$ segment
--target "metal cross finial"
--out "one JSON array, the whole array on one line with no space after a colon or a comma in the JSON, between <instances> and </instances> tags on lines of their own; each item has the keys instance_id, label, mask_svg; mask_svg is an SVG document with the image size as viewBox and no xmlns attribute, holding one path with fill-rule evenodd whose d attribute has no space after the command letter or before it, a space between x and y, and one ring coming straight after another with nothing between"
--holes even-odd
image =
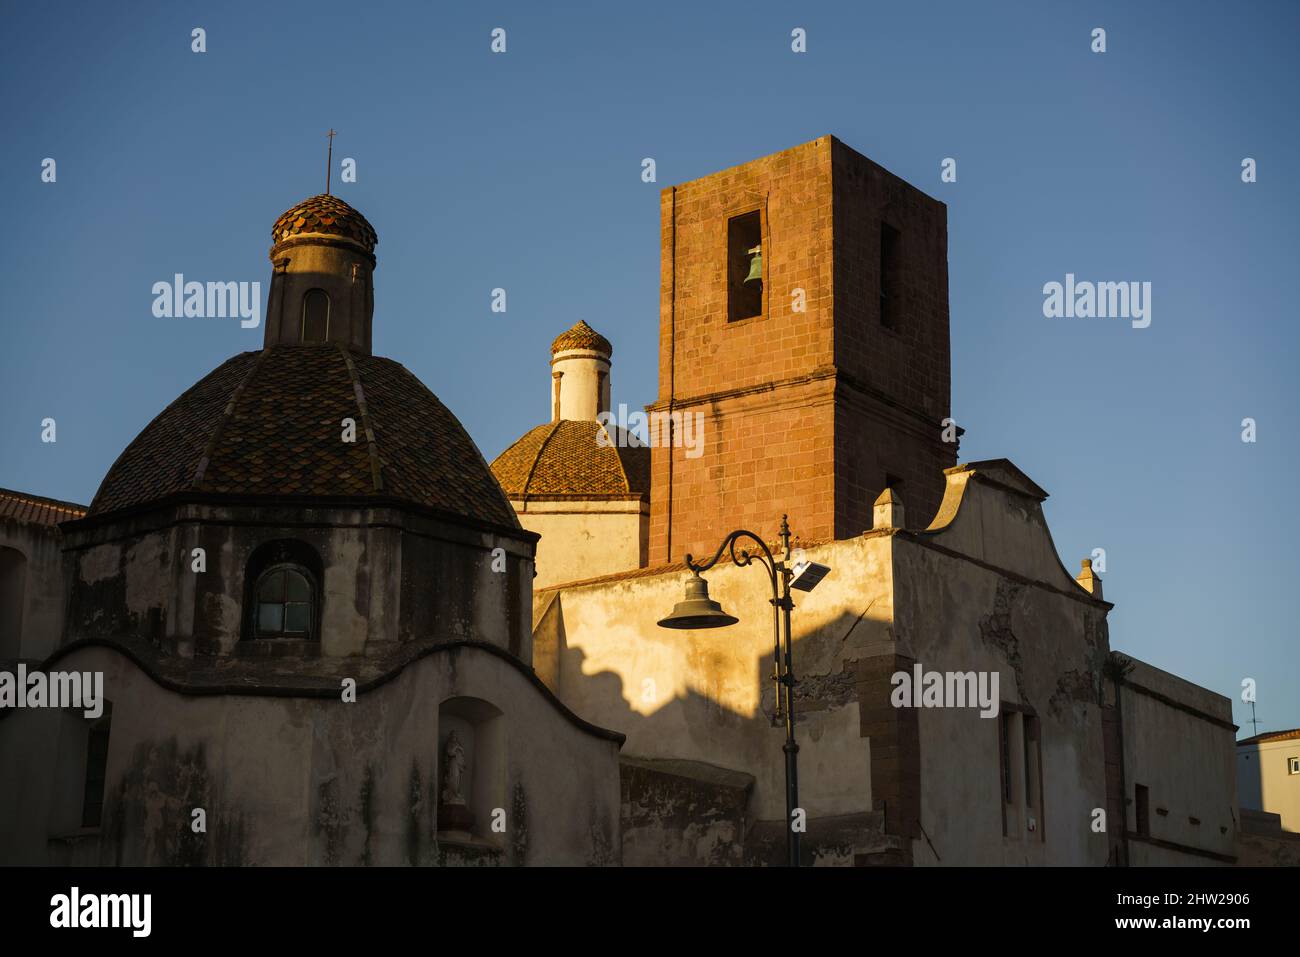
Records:
<instances>
[{"instance_id":1,"label":"metal cross finial","mask_svg":"<svg viewBox=\"0 0 1300 957\"><path fill-rule=\"evenodd\" d=\"M326 194L330 195L330 188L332 168L332 141L337 132L331 128L327 134L329 141L327 156L327 179Z\"/></svg>"}]
</instances>

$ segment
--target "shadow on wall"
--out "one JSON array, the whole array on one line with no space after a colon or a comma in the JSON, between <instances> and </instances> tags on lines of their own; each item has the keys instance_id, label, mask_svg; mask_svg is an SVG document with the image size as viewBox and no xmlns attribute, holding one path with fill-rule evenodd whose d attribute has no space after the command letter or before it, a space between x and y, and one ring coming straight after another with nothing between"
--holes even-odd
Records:
<instances>
[{"instance_id":1,"label":"shadow on wall","mask_svg":"<svg viewBox=\"0 0 1300 957\"><path fill-rule=\"evenodd\" d=\"M583 649L568 645L561 595L556 595L539 621L535 640L542 644L538 671L564 701L584 718L628 735L621 768L624 864L783 864L786 851L781 811L761 815L761 807L783 807L785 727L776 715L772 652L756 657L750 670L757 708L750 713L723 702L725 693L736 694L736 687L687 687L683 690L661 688L654 677L633 677L607 669L589 672L590 659ZM800 751L801 805L810 806L830 799L840 807L835 813L810 811L802 849L805 864L832 859L851 864L855 851L883 843L884 815L873 809L869 743L859 728L865 678L851 652L860 645L886 637L888 625L863 612L839 615L794 641L793 660L799 683L796 700ZM719 670L709 668L698 645L685 651L695 675L719 675ZM722 649L737 638L719 628L700 643ZM671 643L677 633L664 631L664 640Z\"/></svg>"}]
</instances>

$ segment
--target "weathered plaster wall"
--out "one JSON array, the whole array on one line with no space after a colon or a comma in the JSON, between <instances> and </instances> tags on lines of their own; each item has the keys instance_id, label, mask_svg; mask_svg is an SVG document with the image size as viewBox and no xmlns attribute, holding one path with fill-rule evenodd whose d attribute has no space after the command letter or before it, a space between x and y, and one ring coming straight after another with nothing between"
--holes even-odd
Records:
<instances>
[{"instance_id":1,"label":"weathered plaster wall","mask_svg":"<svg viewBox=\"0 0 1300 957\"><path fill-rule=\"evenodd\" d=\"M997 672L1001 699L1028 711L1041 721L1042 800L1034 833L1021 821L1004 836L999 721L980 716L979 709L931 708L919 710L921 839L912 842L916 864L1103 864L1108 853L1107 836L1090 831L1092 808L1105 806L1105 777L1101 725L1102 669L1109 650L1105 619L1107 606L1080 588L1060 564L1039 504L1041 491L1007 463L979 463L949 472L948 498L929 532L895 536L895 633L901 652L928 671Z\"/></svg>"},{"instance_id":2,"label":"weathered plaster wall","mask_svg":"<svg viewBox=\"0 0 1300 957\"><path fill-rule=\"evenodd\" d=\"M618 742L576 726L516 666L485 650L461 647L428 655L352 704L329 698L179 694L162 688L121 654L104 646L77 649L58 663L60 670L102 670L113 709L103 826L96 835L52 818L52 809L80 805L81 776L60 774L60 764L79 764L60 752L60 712L20 710L0 721L0 816L23 827L0 827L0 863L332 865L463 863L616 864L620 856ZM450 698L478 698L502 711L505 778L494 801L506 811L507 831L493 835L489 821L479 820L471 844L438 841L436 826L439 705ZM193 807L207 810L207 835L194 834L190 826Z\"/></svg>"},{"instance_id":3,"label":"weathered plaster wall","mask_svg":"<svg viewBox=\"0 0 1300 957\"><path fill-rule=\"evenodd\" d=\"M246 582L250 559L259 545L280 540L300 541L314 550L321 563L319 653L327 658L375 653L412 641L474 638L496 644L530 660L528 609L532 574L532 543L526 538L500 535L387 508L358 509L238 507L188 504L114 521L74 526L67 537L71 587L68 638L132 635L179 655L228 655L253 651L244 641ZM206 552L206 572L193 571L193 551L200 547Z\"/></svg>"},{"instance_id":4,"label":"weathered plaster wall","mask_svg":"<svg viewBox=\"0 0 1300 957\"><path fill-rule=\"evenodd\" d=\"M623 865L628 866L699 866L742 865L744 861L748 798L753 782L752 776L695 762L672 760L650 760L625 757L621 763Z\"/></svg>"},{"instance_id":5,"label":"weathered plaster wall","mask_svg":"<svg viewBox=\"0 0 1300 957\"><path fill-rule=\"evenodd\" d=\"M1152 864L1208 865L1217 862L1194 851L1232 857L1238 812L1236 792L1234 730L1230 700L1136 659L1127 659L1133 663L1121 687L1126 799L1130 862L1135 865ZM1135 790L1139 784L1149 788L1149 841L1136 834Z\"/></svg>"},{"instance_id":6,"label":"weathered plaster wall","mask_svg":"<svg viewBox=\"0 0 1300 957\"><path fill-rule=\"evenodd\" d=\"M552 602L544 591L537 604L546 611L534 636L539 672L575 711L592 722L628 733L625 754L641 758L676 758L744 772L755 777L751 809L754 820L785 818L783 726L773 726L774 700L772 674L773 627L769 578L759 566L739 568L727 563L708 573L711 595L741 620L730 628L704 631L667 630L655 625L681 599L686 573L677 570L561 589ZM886 636L890 614L888 545L880 540L857 539L807 549L807 558L830 565L834 571L811 593L796 593L794 662L800 682L799 725L801 802L811 817L870 811L870 747L860 735L853 663Z\"/></svg>"},{"instance_id":7,"label":"weathered plaster wall","mask_svg":"<svg viewBox=\"0 0 1300 957\"><path fill-rule=\"evenodd\" d=\"M542 535L537 547L534 589L543 589L558 584L593 578L640 567L644 564L648 537L649 505L642 499L601 501L585 500L511 501L522 527Z\"/></svg>"},{"instance_id":8,"label":"weathered plaster wall","mask_svg":"<svg viewBox=\"0 0 1300 957\"><path fill-rule=\"evenodd\" d=\"M65 602L65 583L62 566L61 537L57 528L0 519L0 549L11 549L4 564L5 582L13 588L0 596L0 601L6 602L6 622L16 628L20 636L15 645L0 646L0 657L41 659L56 647L62 630ZM15 610L7 604L16 599L20 607Z\"/></svg>"},{"instance_id":9,"label":"weathered plaster wall","mask_svg":"<svg viewBox=\"0 0 1300 957\"><path fill-rule=\"evenodd\" d=\"M796 593L794 662L799 684L800 802L814 826L841 838L819 838L817 856L828 863L1105 863L1108 839L1091 831L1091 810L1106 803L1102 738L1102 669L1109 653L1105 617L1109 606L1076 583L1058 559L1039 504L1045 494L1009 463L1000 461L955 469L949 476L951 499L929 532L883 527L861 537L809 548L805 557L830 566L833 572L810 594ZM747 850L782 842L784 809L783 729L772 726L771 623L768 580L761 570L722 564L707 574L712 597L742 621L728 629L677 632L655 626L681 597L685 570L635 573L539 593L534 637L539 672L580 715L628 734L626 756L702 763L753 775ZM927 670L998 673L1000 698L1040 719L1044 795L1035 832L1003 834L999 722L972 709L897 709L890 703L890 675L914 661Z\"/></svg>"},{"instance_id":10,"label":"weathered plaster wall","mask_svg":"<svg viewBox=\"0 0 1300 957\"><path fill-rule=\"evenodd\" d=\"M1237 831L1234 846L1238 866L1300 866L1300 833L1283 831L1279 814L1254 810L1244 805L1240 809L1240 826Z\"/></svg>"}]
</instances>

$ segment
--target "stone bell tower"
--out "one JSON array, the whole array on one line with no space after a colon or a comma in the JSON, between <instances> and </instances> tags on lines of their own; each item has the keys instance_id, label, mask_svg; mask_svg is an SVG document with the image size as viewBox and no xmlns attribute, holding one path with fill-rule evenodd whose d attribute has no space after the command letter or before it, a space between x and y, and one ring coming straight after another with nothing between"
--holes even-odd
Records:
<instances>
[{"instance_id":1,"label":"stone bell tower","mask_svg":"<svg viewBox=\"0 0 1300 957\"><path fill-rule=\"evenodd\" d=\"M268 301L264 345L338 343L356 353L368 355L372 353L371 330L374 307L373 280L377 234L365 217L339 198L324 193L305 200L281 215L272 228L273 243L269 255L274 267Z\"/></svg>"},{"instance_id":2,"label":"stone bell tower","mask_svg":"<svg viewBox=\"0 0 1300 957\"><path fill-rule=\"evenodd\" d=\"M647 410L702 425L703 451L657 441L652 450L650 565L680 560L685 553L710 554L724 534L739 526L773 538L783 512L804 542L854 537L872 526L872 503L887 485L906 504L909 523L925 527L936 512L944 490L943 469L956 463L956 428L944 429L950 398L946 207L828 135L809 143L661 191L660 398Z\"/></svg>"}]
</instances>

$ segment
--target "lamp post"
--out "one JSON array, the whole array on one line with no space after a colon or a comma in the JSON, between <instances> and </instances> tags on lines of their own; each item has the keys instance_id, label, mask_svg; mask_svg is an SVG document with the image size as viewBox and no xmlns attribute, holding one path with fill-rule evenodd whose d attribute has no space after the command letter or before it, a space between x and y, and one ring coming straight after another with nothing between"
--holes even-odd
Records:
<instances>
[{"instance_id":1,"label":"lamp post","mask_svg":"<svg viewBox=\"0 0 1300 957\"><path fill-rule=\"evenodd\" d=\"M693 575L687 582L684 600L676 604L672 613L657 623L661 627L677 629L703 629L729 626L739 620L723 611L719 603L709 598L707 584L700 573L710 570L727 551L736 566L743 567L758 562L767 570L772 591L773 621L773 679L776 689L776 720L785 720L786 738L783 748L785 759L786 819L788 862L791 867L799 867L799 834L793 827L795 811L798 807L797 743L795 737L794 678L791 647L791 587L809 592L830 571L828 567L809 562L793 565L787 516L783 515L780 534L782 557L779 561L760 537L747 530L736 530L727 535L710 560L697 564L690 553L686 555L686 564ZM737 543L746 539L758 545L757 553L744 548L737 552Z\"/></svg>"}]
</instances>

